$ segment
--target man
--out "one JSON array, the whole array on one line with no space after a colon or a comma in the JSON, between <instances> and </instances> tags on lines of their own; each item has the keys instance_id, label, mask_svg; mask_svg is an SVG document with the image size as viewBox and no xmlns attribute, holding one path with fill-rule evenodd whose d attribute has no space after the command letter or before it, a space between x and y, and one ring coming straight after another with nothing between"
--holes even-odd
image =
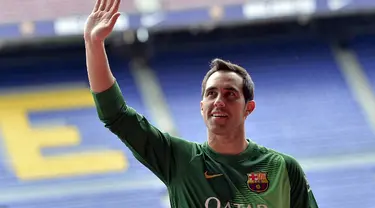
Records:
<instances>
[{"instance_id":1,"label":"man","mask_svg":"<svg viewBox=\"0 0 375 208\"><path fill-rule=\"evenodd\" d=\"M318 207L300 166L294 158L260 146L245 138L245 121L247 117L255 108L253 83L248 73L241 67L219 59L214 60L210 70L205 77L202 84L201 114L207 126L208 138L204 144L193 143L160 131L149 123L147 119L126 104L118 85L110 70L104 46L104 41L111 32L119 15L118 11L121 0L97 0L95 7L88 19L85 28L84 36L86 47L87 68L90 85L96 105L99 117L104 124L126 144L138 160L148 168L165 183L169 191L171 207L178 208L218 208L222 207L249 208L301 208Z\"/></svg>"}]
</instances>

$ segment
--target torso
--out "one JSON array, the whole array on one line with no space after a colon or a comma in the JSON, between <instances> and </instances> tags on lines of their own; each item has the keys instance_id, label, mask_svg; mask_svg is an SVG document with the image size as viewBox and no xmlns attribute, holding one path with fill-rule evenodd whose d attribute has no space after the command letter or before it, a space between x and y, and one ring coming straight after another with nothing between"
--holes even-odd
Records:
<instances>
[{"instance_id":1,"label":"torso","mask_svg":"<svg viewBox=\"0 0 375 208\"><path fill-rule=\"evenodd\" d=\"M252 154L246 155L236 158L232 158L218 157L203 145L199 145L199 149L187 167L179 167L185 169L184 174L179 177L173 182L169 188L171 195L172 207L201 208L219 208L223 207L228 208L285 208L289 207L289 194L290 186L287 171L282 157L270 151L264 150L254 149Z\"/></svg>"}]
</instances>

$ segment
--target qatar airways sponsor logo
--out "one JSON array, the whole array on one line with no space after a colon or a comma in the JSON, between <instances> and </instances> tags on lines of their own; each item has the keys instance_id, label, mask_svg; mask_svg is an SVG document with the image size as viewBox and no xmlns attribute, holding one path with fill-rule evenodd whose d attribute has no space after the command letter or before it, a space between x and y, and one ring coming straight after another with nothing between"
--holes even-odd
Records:
<instances>
[{"instance_id":1,"label":"qatar airways sponsor logo","mask_svg":"<svg viewBox=\"0 0 375 208\"><path fill-rule=\"evenodd\" d=\"M263 204L250 204L236 203L232 203L228 202L222 203L221 202L218 198L214 197L210 197L206 199L205 204L205 208L223 208L221 207L228 208L268 208L268 206Z\"/></svg>"}]
</instances>

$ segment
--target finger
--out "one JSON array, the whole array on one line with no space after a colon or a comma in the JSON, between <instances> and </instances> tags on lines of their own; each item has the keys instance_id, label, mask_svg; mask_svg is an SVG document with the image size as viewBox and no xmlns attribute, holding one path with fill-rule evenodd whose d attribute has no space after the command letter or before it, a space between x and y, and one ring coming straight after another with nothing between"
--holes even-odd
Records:
<instances>
[{"instance_id":1,"label":"finger","mask_svg":"<svg viewBox=\"0 0 375 208\"><path fill-rule=\"evenodd\" d=\"M95 7L94 5L93 12L99 11L98 10L101 3L101 0L96 0Z\"/></svg>"},{"instance_id":2,"label":"finger","mask_svg":"<svg viewBox=\"0 0 375 208\"><path fill-rule=\"evenodd\" d=\"M110 11L114 3L114 0L107 0L108 2L106 6L105 11Z\"/></svg>"},{"instance_id":3,"label":"finger","mask_svg":"<svg viewBox=\"0 0 375 208\"><path fill-rule=\"evenodd\" d=\"M107 0L100 0L101 2L99 8L100 11L104 11L107 3Z\"/></svg>"},{"instance_id":4,"label":"finger","mask_svg":"<svg viewBox=\"0 0 375 208\"><path fill-rule=\"evenodd\" d=\"M112 30L113 29L115 24L116 24L117 20L121 14L118 12L114 14L109 21L109 23L108 27Z\"/></svg>"},{"instance_id":5,"label":"finger","mask_svg":"<svg viewBox=\"0 0 375 208\"><path fill-rule=\"evenodd\" d=\"M114 2L111 8L110 13L113 14L113 15L119 11L119 7L120 7L121 0L114 0Z\"/></svg>"}]
</instances>

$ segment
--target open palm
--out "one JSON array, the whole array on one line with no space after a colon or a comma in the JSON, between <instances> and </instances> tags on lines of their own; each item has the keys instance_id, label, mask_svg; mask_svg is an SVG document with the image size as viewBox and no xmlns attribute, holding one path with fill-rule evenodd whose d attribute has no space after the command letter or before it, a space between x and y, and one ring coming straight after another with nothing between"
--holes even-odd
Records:
<instances>
[{"instance_id":1,"label":"open palm","mask_svg":"<svg viewBox=\"0 0 375 208\"><path fill-rule=\"evenodd\" d=\"M112 31L117 20L121 13L118 12L121 0L96 0L95 6L92 12L89 16L86 22L84 30L84 37L86 41L104 41L109 35Z\"/></svg>"}]
</instances>

